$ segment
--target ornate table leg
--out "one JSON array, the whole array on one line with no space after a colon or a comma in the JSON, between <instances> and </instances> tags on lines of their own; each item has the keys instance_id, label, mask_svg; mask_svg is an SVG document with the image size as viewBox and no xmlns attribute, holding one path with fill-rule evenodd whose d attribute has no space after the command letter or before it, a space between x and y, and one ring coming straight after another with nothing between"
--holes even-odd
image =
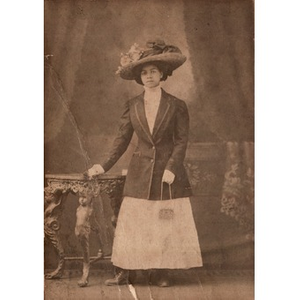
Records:
<instances>
[{"instance_id":1,"label":"ornate table leg","mask_svg":"<svg viewBox=\"0 0 300 300\"><path fill-rule=\"evenodd\" d=\"M78 282L79 287L84 287L88 285L88 280L90 264L89 245L89 238L91 230L90 219L93 211L92 202L93 197L92 196L82 192L79 192L79 201L80 205L77 209L76 216L76 221L75 234L79 240L83 250L83 271L82 278Z\"/></svg>"},{"instance_id":2,"label":"ornate table leg","mask_svg":"<svg viewBox=\"0 0 300 300\"><path fill-rule=\"evenodd\" d=\"M59 259L58 265L55 271L45 275L45 279L58 279L62 277L65 262L64 257L65 257L64 252L58 231L60 227L58 220L58 218L62 211L62 204L68 193L63 193L60 191L54 191L49 188L45 188L45 202L44 223L44 227L45 237L49 239L54 247L58 255Z\"/></svg>"}]
</instances>

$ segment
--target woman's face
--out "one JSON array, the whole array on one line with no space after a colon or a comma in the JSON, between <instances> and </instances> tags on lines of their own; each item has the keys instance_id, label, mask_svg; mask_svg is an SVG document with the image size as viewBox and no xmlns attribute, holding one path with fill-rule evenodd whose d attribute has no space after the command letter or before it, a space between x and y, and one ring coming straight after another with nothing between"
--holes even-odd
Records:
<instances>
[{"instance_id":1,"label":"woman's face","mask_svg":"<svg viewBox=\"0 0 300 300\"><path fill-rule=\"evenodd\" d=\"M154 65L151 64L143 66L141 73L141 80L144 86L151 88L156 87L160 84L160 80L161 80L163 73Z\"/></svg>"}]
</instances>

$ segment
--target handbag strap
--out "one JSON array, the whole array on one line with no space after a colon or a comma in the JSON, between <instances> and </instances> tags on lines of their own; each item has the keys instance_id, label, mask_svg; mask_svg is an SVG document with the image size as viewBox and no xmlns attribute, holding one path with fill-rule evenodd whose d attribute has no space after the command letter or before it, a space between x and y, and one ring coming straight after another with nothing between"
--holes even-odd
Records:
<instances>
[{"instance_id":1,"label":"handbag strap","mask_svg":"<svg viewBox=\"0 0 300 300\"><path fill-rule=\"evenodd\" d=\"M171 184L167 184L169 185L169 193L170 199L173 199L172 194ZM163 197L163 182L161 182L161 199L159 200L164 200L162 199Z\"/></svg>"}]
</instances>

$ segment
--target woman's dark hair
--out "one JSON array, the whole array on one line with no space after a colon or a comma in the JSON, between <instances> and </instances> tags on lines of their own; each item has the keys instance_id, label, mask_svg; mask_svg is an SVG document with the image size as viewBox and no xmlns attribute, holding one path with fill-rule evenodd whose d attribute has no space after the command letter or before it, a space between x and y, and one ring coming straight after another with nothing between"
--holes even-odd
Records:
<instances>
[{"instance_id":1,"label":"woman's dark hair","mask_svg":"<svg viewBox=\"0 0 300 300\"><path fill-rule=\"evenodd\" d=\"M133 71L135 75L135 80L138 84L143 85L141 78L141 76L142 68L146 65L153 65L157 67L159 71L163 73L163 75L161 79L161 81L165 81L167 78L167 77L172 75L172 71L170 71L168 67L165 63L158 61L153 61L155 62L150 62L136 67Z\"/></svg>"}]
</instances>

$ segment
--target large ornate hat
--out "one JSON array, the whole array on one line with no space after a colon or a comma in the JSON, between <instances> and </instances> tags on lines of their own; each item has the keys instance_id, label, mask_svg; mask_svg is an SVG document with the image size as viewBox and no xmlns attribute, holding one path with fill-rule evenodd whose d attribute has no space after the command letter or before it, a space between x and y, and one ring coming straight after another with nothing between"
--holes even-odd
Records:
<instances>
[{"instance_id":1,"label":"large ornate hat","mask_svg":"<svg viewBox=\"0 0 300 300\"><path fill-rule=\"evenodd\" d=\"M166 45L163 40L156 40L152 41L148 41L145 48L141 48L138 44L134 44L126 54L121 54L120 65L116 73L120 75L121 78L128 80L132 80L136 79L137 74L135 72L137 68L147 63L157 62L165 66L165 70L168 72L168 76L172 75L172 72L180 66L186 61L186 58L177 47L170 45Z\"/></svg>"}]
</instances>

